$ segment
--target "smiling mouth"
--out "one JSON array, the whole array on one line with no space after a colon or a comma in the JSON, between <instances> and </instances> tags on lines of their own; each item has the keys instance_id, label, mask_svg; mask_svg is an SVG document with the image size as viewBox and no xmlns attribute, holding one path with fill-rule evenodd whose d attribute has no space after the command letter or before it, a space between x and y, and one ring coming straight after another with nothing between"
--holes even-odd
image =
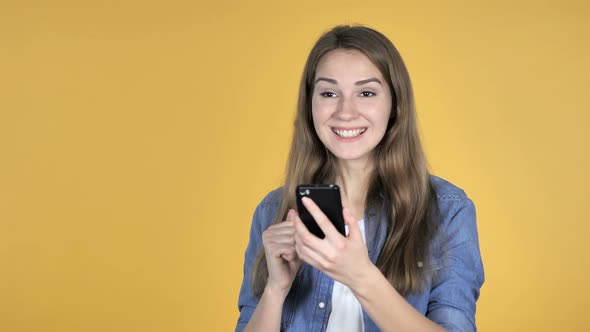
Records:
<instances>
[{"instance_id":1,"label":"smiling mouth","mask_svg":"<svg viewBox=\"0 0 590 332\"><path fill-rule=\"evenodd\" d=\"M332 128L332 131L337 135L344 138L351 138L359 136L365 132L367 128L361 128L349 130L344 130L340 129Z\"/></svg>"}]
</instances>

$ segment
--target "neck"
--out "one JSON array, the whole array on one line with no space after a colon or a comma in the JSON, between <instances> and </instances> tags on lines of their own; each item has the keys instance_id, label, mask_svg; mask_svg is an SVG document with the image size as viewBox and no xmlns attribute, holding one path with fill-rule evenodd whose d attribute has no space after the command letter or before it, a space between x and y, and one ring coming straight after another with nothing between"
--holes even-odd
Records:
<instances>
[{"instance_id":1,"label":"neck","mask_svg":"<svg viewBox=\"0 0 590 332\"><path fill-rule=\"evenodd\" d=\"M343 206L348 208L358 221L363 218L365 205L365 201L368 189L368 184L373 166L368 158L365 160L340 160L337 165L338 169L338 175L336 179L336 184L338 184L341 190L342 200Z\"/></svg>"}]
</instances>

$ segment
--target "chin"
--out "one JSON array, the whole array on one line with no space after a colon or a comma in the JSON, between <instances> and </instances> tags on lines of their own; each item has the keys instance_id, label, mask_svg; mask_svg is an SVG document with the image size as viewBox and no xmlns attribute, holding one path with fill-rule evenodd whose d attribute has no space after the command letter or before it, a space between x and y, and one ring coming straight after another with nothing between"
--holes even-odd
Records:
<instances>
[{"instance_id":1,"label":"chin","mask_svg":"<svg viewBox=\"0 0 590 332\"><path fill-rule=\"evenodd\" d=\"M334 151L331 151L334 156L335 156L337 160L342 161L359 161L368 159L369 155L368 151L364 153L360 152L356 152L346 151L347 152L337 151L335 154Z\"/></svg>"}]
</instances>

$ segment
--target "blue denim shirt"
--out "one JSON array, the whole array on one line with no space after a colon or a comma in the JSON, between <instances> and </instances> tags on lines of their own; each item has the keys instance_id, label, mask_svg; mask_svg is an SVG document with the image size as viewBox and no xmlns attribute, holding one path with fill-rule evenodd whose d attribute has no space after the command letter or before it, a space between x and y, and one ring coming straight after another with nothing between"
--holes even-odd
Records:
<instances>
[{"instance_id":1,"label":"blue denim shirt","mask_svg":"<svg viewBox=\"0 0 590 332\"><path fill-rule=\"evenodd\" d=\"M440 213L439 231L434 238L430 254L431 261L423 266L428 270L424 291L407 296L406 300L418 311L436 323L450 331L476 331L475 317L476 303L485 277L479 248L475 209L472 202L461 189L440 178L432 176L431 182L437 195ZM325 331L331 310L333 280L318 270L305 263L294 281L283 307L281 323L281 331ZM244 275L238 301L239 315L236 331L242 331L251 317L259 300L253 294L250 287L251 272L256 256L262 248L262 232L271 225L278 212L282 190L279 188L266 196L255 210L250 233L250 238L245 254ZM365 220L374 220L375 224L368 225L366 236L366 241L370 259L375 263L382 248L387 230L387 222L380 217L379 211L367 210L365 214ZM366 332L379 331L379 328L363 309L363 317Z\"/></svg>"}]
</instances>

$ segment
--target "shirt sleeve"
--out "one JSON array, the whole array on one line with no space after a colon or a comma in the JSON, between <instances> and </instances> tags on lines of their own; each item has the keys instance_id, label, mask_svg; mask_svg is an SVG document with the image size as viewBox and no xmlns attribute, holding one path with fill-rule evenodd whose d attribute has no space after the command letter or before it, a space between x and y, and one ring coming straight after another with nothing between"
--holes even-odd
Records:
<instances>
[{"instance_id":1,"label":"shirt sleeve","mask_svg":"<svg viewBox=\"0 0 590 332\"><path fill-rule=\"evenodd\" d=\"M250 235L248 244L245 253L243 272L243 279L238 300L238 305L239 315L235 331L240 332L243 330L249 321L258 303L259 299L252 293L251 284L251 275L253 266L262 247L262 232L272 223L270 210L272 204L262 201L255 210L250 231Z\"/></svg>"},{"instance_id":2,"label":"shirt sleeve","mask_svg":"<svg viewBox=\"0 0 590 332\"><path fill-rule=\"evenodd\" d=\"M479 245L476 221L476 212L473 202L463 194L457 201L444 224L444 239L441 245L441 254L440 258L442 266L433 276L431 292L426 316L434 322L452 332L477 331L475 320L476 302L479 297L481 287L484 281L484 274Z\"/></svg>"}]
</instances>

